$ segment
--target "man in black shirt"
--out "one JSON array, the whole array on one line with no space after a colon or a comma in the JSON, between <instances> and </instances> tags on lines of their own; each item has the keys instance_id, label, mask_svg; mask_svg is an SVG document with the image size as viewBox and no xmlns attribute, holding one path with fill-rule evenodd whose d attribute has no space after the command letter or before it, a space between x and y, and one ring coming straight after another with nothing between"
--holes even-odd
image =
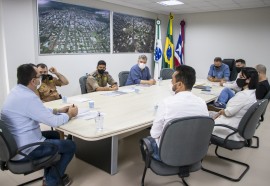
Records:
<instances>
[{"instance_id":1,"label":"man in black shirt","mask_svg":"<svg viewBox=\"0 0 270 186\"><path fill-rule=\"evenodd\" d=\"M258 73L259 77L259 81L258 85L256 89L256 97L258 100L263 99L270 90L270 86L266 76L266 67L264 65L260 64L258 65L256 65L256 69Z\"/></svg>"}]
</instances>

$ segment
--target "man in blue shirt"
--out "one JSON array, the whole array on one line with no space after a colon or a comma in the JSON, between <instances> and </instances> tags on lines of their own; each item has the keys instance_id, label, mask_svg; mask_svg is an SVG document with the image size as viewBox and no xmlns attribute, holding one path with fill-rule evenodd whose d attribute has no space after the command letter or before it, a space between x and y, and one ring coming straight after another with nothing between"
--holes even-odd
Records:
<instances>
[{"instance_id":1,"label":"man in blue shirt","mask_svg":"<svg viewBox=\"0 0 270 186\"><path fill-rule=\"evenodd\" d=\"M214 60L214 64L211 65L209 70L207 79L212 82L219 82L223 80L228 81L229 81L230 73L230 71L228 65L222 63L222 59L220 57L216 57Z\"/></svg>"},{"instance_id":2,"label":"man in blue shirt","mask_svg":"<svg viewBox=\"0 0 270 186\"><path fill-rule=\"evenodd\" d=\"M31 64L22 64L17 69L17 75L18 83L11 91L4 103L1 113L1 118L4 122L16 141L18 148L32 143L45 141L53 144L57 146L61 157L56 165L62 177L64 177L65 170L74 155L76 147L74 142L70 140L50 139L46 139L42 134L40 127L40 123L43 123L53 127L57 127L66 123L73 117L77 115L79 109L75 106L68 106L58 109L50 109L45 107L39 97L35 93L38 87L41 83L41 77L35 65ZM35 159L47 156L53 153L51 147L45 146L37 146L25 150L24 153ZM52 168L45 168L44 174L46 185L55 186L60 183L56 171ZM25 157L20 155L17 155L11 160L24 161ZM70 179L65 179L63 182L70 183Z\"/></svg>"},{"instance_id":3,"label":"man in blue shirt","mask_svg":"<svg viewBox=\"0 0 270 186\"><path fill-rule=\"evenodd\" d=\"M147 57L144 55L140 55L138 59L138 63L131 68L128 78L126 82L126 85L143 84L153 85L157 82L153 79L151 79L150 71L148 67L146 65L147 61Z\"/></svg>"}]
</instances>

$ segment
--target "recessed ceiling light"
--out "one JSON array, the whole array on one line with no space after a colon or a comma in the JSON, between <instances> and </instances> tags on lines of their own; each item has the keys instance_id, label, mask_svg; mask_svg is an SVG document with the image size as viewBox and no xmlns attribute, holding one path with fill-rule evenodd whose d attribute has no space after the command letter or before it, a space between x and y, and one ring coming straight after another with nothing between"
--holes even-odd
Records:
<instances>
[{"instance_id":1,"label":"recessed ceiling light","mask_svg":"<svg viewBox=\"0 0 270 186\"><path fill-rule=\"evenodd\" d=\"M177 0L165 0L167 1L162 1L156 3L166 6L168 6L179 5L184 4L184 3Z\"/></svg>"}]
</instances>

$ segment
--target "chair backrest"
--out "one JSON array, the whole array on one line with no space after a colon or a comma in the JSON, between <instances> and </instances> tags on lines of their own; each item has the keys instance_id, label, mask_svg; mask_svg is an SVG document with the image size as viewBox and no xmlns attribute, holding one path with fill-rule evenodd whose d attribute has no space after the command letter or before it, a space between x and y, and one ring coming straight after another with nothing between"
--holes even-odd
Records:
<instances>
[{"instance_id":1,"label":"chair backrest","mask_svg":"<svg viewBox=\"0 0 270 186\"><path fill-rule=\"evenodd\" d=\"M87 92L86 86L87 76L86 75L81 77L80 76L79 81L81 90L81 94L86 94Z\"/></svg>"},{"instance_id":2,"label":"chair backrest","mask_svg":"<svg viewBox=\"0 0 270 186\"><path fill-rule=\"evenodd\" d=\"M129 71L122 71L118 74L119 80L119 84L120 88L121 86L125 86L127 79L129 75Z\"/></svg>"},{"instance_id":3,"label":"chair backrest","mask_svg":"<svg viewBox=\"0 0 270 186\"><path fill-rule=\"evenodd\" d=\"M161 69L160 73L160 77L164 80L168 79L172 79L172 74L176 71L173 69L168 68L164 68L162 69Z\"/></svg>"},{"instance_id":4,"label":"chair backrest","mask_svg":"<svg viewBox=\"0 0 270 186\"><path fill-rule=\"evenodd\" d=\"M7 128L2 120L0 120L0 161L6 162L10 160L10 159L16 155L17 147L17 145L12 135Z\"/></svg>"},{"instance_id":5,"label":"chair backrest","mask_svg":"<svg viewBox=\"0 0 270 186\"><path fill-rule=\"evenodd\" d=\"M174 119L168 122L165 127L161 137L160 148L160 157L163 162L168 165L175 166L184 166L191 165L200 161L201 161L206 154L208 149L209 143L213 129L214 125L214 120L209 117L199 116L190 117L180 118Z\"/></svg>"},{"instance_id":6,"label":"chair backrest","mask_svg":"<svg viewBox=\"0 0 270 186\"><path fill-rule=\"evenodd\" d=\"M256 102L249 108L241 120L238 127L239 133L243 138L247 139L251 139L253 136L256 130L256 128L259 122L260 118L262 114L266 108L268 104L268 100L267 99L263 99Z\"/></svg>"},{"instance_id":7,"label":"chair backrest","mask_svg":"<svg viewBox=\"0 0 270 186\"><path fill-rule=\"evenodd\" d=\"M264 99L267 99L269 102L270 98L270 91L267 91L269 92L265 95Z\"/></svg>"},{"instance_id":8,"label":"chair backrest","mask_svg":"<svg viewBox=\"0 0 270 186\"><path fill-rule=\"evenodd\" d=\"M235 65L235 59L223 59L223 60L222 62L227 65L229 66L230 72L230 81L234 81L236 79L237 75L237 73Z\"/></svg>"}]
</instances>

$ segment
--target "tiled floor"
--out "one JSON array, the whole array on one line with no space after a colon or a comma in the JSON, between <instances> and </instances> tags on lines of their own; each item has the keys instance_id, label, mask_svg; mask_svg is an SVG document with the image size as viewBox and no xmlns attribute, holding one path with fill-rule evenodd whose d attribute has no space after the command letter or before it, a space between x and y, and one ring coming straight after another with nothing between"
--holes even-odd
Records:
<instances>
[{"instance_id":1,"label":"tiled floor","mask_svg":"<svg viewBox=\"0 0 270 186\"><path fill-rule=\"evenodd\" d=\"M119 141L119 171L116 175L112 176L103 171L96 168L74 157L67 170L67 172L73 180L73 186L139 186L141 178L144 164L141 158L138 142L140 138L148 135L149 130L145 130L121 140ZM201 170L191 174L186 180L192 186L243 186L266 186L270 185L270 122L269 106L265 119L265 120L256 132L256 135L260 137L260 149L244 148L240 150L230 151L224 149L220 149L222 154L235 159L244 161L250 165L250 169L245 176L240 182L232 182L215 176L202 171ZM204 166L210 168L211 168L231 176L240 174L238 173L243 170L242 168L223 161L218 160L214 155L215 146L211 145L208 152L207 156L204 161ZM164 177L155 175L151 170L148 170L145 181L145 186L178 186L183 184L177 176L172 176ZM13 174L8 171L2 172L1 170L0 175L0 186L13 186L42 175L42 171L26 176ZM36 186L41 186L41 181L31 185Z\"/></svg>"}]
</instances>

